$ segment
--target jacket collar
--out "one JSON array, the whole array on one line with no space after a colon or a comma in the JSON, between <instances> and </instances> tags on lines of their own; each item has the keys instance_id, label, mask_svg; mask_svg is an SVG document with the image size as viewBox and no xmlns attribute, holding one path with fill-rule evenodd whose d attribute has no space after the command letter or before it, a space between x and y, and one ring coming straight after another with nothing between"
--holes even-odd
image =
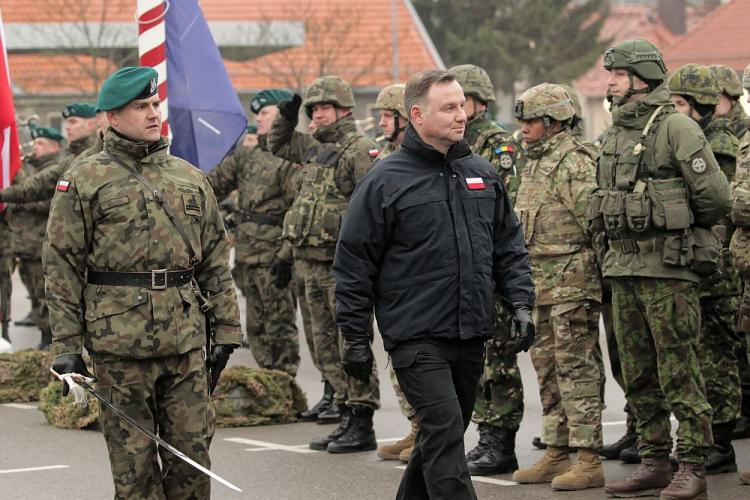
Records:
<instances>
[{"instance_id":1,"label":"jacket collar","mask_svg":"<svg viewBox=\"0 0 750 500\"><path fill-rule=\"evenodd\" d=\"M662 84L656 88L642 99L637 101L630 101L622 105L613 108L612 113L613 124L622 127L638 129L643 129L648 121L651 115L658 106L665 106L673 109L673 105L669 97L669 92L666 85Z\"/></svg>"},{"instance_id":2,"label":"jacket collar","mask_svg":"<svg viewBox=\"0 0 750 500\"><path fill-rule=\"evenodd\" d=\"M127 137L110 127L104 135L104 149L109 153L126 160L134 160L142 161L153 155L153 158L148 159L158 160L166 156L169 143L167 137L161 137L158 141L151 143L141 142L137 142Z\"/></svg>"},{"instance_id":3,"label":"jacket collar","mask_svg":"<svg viewBox=\"0 0 750 500\"><path fill-rule=\"evenodd\" d=\"M451 162L471 154L471 150L467 142L463 139L453 144L445 155L430 145L424 142L413 127L410 122L406 128L401 147L417 155L422 156L430 160Z\"/></svg>"},{"instance_id":4,"label":"jacket collar","mask_svg":"<svg viewBox=\"0 0 750 500\"><path fill-rule=\"evenodd\" d=\"M352 115L347 115L330 125L316 129L313 135L314 138L323 143L333 143L338 141L345 135L351 133L356 132L356 123Z\"/></svg>"}]
</instances>

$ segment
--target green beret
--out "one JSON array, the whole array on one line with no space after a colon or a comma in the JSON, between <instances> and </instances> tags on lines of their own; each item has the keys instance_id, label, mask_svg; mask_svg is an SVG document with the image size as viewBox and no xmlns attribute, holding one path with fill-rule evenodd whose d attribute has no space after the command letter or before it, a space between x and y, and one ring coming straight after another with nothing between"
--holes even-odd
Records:
<instances>
[{"instance_id":1,"label":"green beret","mask_svg":"<svg viewBox=\"0 0 750 500\"><path fill-rule=\"evenodd\" d=\"M109 111L121 108L136 99L145 99L154 95L158 92L158 74L152 67L124 67L111 74L104 82L100 90L96 109L103 111Z\"/></svg>"},{"instance_id":2,"label":"green beret","mask_svg":"<svg viewBox=\"0 0 750 500\"><path fill-rule=\"evenodd\" d=\"M63 136L59 130L53 127L37 127L39 126L31 128L31 135L32 139L41 138L39 137L48 139L53 140L59 143L63 141Z\"/></svg>"},{"instance_id":3,"label":"green beret","mask_svg":"<svg viewBox=\"0 0 750 500\"><path fill-rule=\"evenodd\" d=\"M255 124L248 124L246 128L246 132L249 134L257 134L257 125Z\"/></svg>"},{"instance_id":4,"label":"green beret","mask_svg":"<svg viewBox=\"0 0 750 500\"><path fill-rule=\"evenodd\" d=\"M95 117L96 113L96 107L92 104L85 102L77 102L66 105L62 110L62 115L64 119L71 117L91 118Z\"/></svg>"},{"instance_id":5,"label":"green beret","mask_svg":"<svg viewBox=\"0 0 750 500\"><path fill-rule=\"evenodd\" d=\"M293 97L292 93L284 89L266 89L268 90L263 90L255 95L250 104L250 110L256 114L265 107L271 105L276 105L285 100L290 101Z\"/></svg>"}]
</instances>

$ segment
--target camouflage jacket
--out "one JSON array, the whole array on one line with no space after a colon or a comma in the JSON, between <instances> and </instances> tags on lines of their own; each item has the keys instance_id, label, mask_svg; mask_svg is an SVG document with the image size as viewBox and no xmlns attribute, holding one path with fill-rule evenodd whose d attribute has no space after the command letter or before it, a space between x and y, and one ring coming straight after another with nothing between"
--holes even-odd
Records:
<instances>
[{"instance_id":1,"label":"camouflage jacket","mask_svg":"<svg viewBox=\"0 0 750 500\"><path fill-rule=\"evenodd\" d=\"M353 116L347 116L328 126L317 129L313 135L299 133L294 130L298 122L287 120L278 113L268 137L268 145L273 154L290 162L303 164L297 183L299 193L285 216L283 233L294 245L294 257L322 261L333 261L341 221L349 198L355 186L365 175L378 155L378 149L375 142L357 132Z\"/></svg>"},{"instance_id":2,"label":"camouflage jacket","mask_svg":"<svg viewBox=\"0 0 750 500\"><path fill-rule=\"evenodd\" d=\"M163 269L178 270L191 268L189 249L152 192L133 175L138 172L156 189L162 192L195 251L194 277L203 293L210 299L214 318L213 341L220 344L240 344L242 338L236 294L228 266L228 246L223 224L211 186L202 172L188 163L167 153L167 139L149 145L124 139L111 129L105 134L105 151L77 162L61 179L53 199L43 253L48 304L53 335L52 353L80 353L83 346L97 359L155 358L186 353L205 346L206 321L190 284L159 289L133 286L110 286L87 284L87 270L126 272L140 272Z\"/></svg>"},{"instance_id":3,"label":"camouflage jacket","mask_svg":"<svg viewBox=\"0 0 750 500\"><path fill-rule=\"evenodd\" d=\"M283 217L293 201L296 194L296 176L301 168L297 165L283 160L270 153L267 148L266 136L259 136L259 145L253 148L239 148L208 174L208 179L212 186L218 199L222 199L234 189L238 189L238 218L236 258L239 262L249 265L267 265L276 256L287 262L292 261L291 246L288 241L282 240L281 235ZM277 223L262 222L263 217L277 220Z\"/></svg>"},{"instance_id":4,"label":"camouflage jacket","mask_svg":"<svg viewBox=\"0 0 750 500\"><path fill-rule=\"evenodd\" d=\"M734 135L739 139L743 139L748 133L748 128L750 128L750 117L745 112L740 102L735 102L727 115L724 117L731 122L730 127Z\"/></svg>"},{"instance_id":5,"label":"camouflage jacket","mask_svg":"<svg viewBox=\"0 0 750 500\"><path fill-rule=\"evenodd\" d=\"M540 143L531 145L526 151L526 164L521 179L515 209L524 230L525 243L529 253L538 305L558 305L586 300L601 302L601 285L598 279L599 273L586 227L586 210L588 197L596 187L596 164L583 145L576 141L569 132L563 131Z\"/></svg>"},{"instance_id":6,"label":"camouflage jacket","mask_svg":"<svg viewBox=\"0 0 750 500\"><path fill-rule=\"evenodd\" d=\"M19 258L37 260L41 259L42 245L45 233L50 205L49 198L45 201L39 201L20 205L11 203L8 208L8 220L12 233L13 255ZM21 185L33 178L46 172L56 170L59 164L59 154L55 153L36 160L28 160L31 168L20 170L14 180L14 185Z\"/></svg>"}]
</instances>

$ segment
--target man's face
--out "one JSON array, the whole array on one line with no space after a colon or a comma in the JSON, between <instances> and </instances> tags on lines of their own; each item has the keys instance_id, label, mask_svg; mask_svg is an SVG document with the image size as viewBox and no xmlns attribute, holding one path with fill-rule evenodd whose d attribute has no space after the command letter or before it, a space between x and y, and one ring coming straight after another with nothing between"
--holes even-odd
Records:
<instances>
[{"instance_id":1,"label":"man's face","mask_svg":"<svg viewBox=\"0 0 750 500\"><path fill-rule=\"evenodd\" d=\"M348 114L348 110L337 108L332 103L320 103L312 105L312 120L315 124L316 129L328 126L334 123Z\"/></svg>"},{"instance_id":2,"label":"man's face","mask_svg":"<svg viewBox=\"0 0 750 500\"><path fill-rule=\"evenodd\" d=\"M74 116L64 119L64 125L65 131L69 141L73 142L92 134L96 131L97 122L96 118L84 118Z\"/></svg>"},{"instance_id":3,"label":"man's face","mask_svg":"<svg viewBox=\"0 0 750 500\"><path fill-rule=\"evenodd\" d=\"M276 116L278 109L277 105L269 105L264 107L258 112L256 116L257 132L258 135L265 135L269 133L274 119Z\"/></svg>"},{"instance_id":4,"label":"man's face","mask_svg":"<svg viewBox=\"0 0 750 500\"><path fill-rule=\"evenodd\" d=\"M47 155L59 152L60 150L60 144L56 141L43 137L36 137L33 142L33 148L32 148L34 157L38 159Z\"/></svg>"},{"instance_id":5,"label":"man's face","mask_svg":"<svg viewBox=\"0 0 750 500\"><path fill-rule=\"evenodd\" d=\"M725 116L730 112L733 104L733 102L727 95L722 92L719 96L719 103L716 107L714 114L714 116L718 117Z\"/></svg>"},{"instance_id":6,"label":"man's face","mask_svg":"<svg viewBox=\"0 0 750 500\"><path fill-rule=\"evenodd\" d=\"M119 110L113 111L107 113L109 121L112 127L122 134L136 141L149 142L155 142L159 140L161 136L162 117L160 107L160 99L158 94L145 99L139 99L132 101Z\"/></svg>"},{"instance_id":7,"label":"man's face","mask_svg":"<svg viewBox=\"0 0 750 500\"><path fill-rule=\"evenodd\" d=\"M417 129L422 140L431 145L442 152L447 152L451 145L463 139L467 117L465 111L466 100L461 87L457 81L448 82L430 86L423 106L417 105L413 106L411 110L412 121Z\"/></svg>"},{"instance_id":8,"label":"man's face","mask_svg":"<svg viewBox=\"0 0 750 500\"><path fill-rule=\"evenodd\" d=\"M544 135L546 128L542 118L533 118L533 119L521 121L521 130L523 139L526 143L531 144L538 142Z\"/></svg>"},{"instance_id":9,"label":"man's face","mask_svg":"<svg viewBox=\"0 0 750 500\"><path fill-rule=\"evenodd\" d=\"M466 100L465 111L467 117L474 117L482 114L487 110L487 106L481 102L477 100L472 96L466 96Z\"/></svg>"},{"instance_id":10,"label":"man's face","mask_svg":"<svg viewBox=\"0 0 750 500\"><path fill-rule=\"evenodd\" d=\"M697 121L700 119L700 115L692 108L690 104L683 96L674 94L670 96L671 101L674 103L676 111L682 114L690 117Z\"/></svg>"},{"instance_id":11,"label":"man's face","mask_svg":"<svg viewBox=\"0 0 750 500\"><path fill-rule=\"evenodd\" d=\"M394 133L396 129L395 118L396 114L391 110L385 109L381 109L380 114L379 127L383 130L385 137L391 137Z\"/></svg>"},{"instance_id":12,"label":"man's face","mask_svg":"<svg viewBox=\"0 0 750 500\"><path fill-rule=\"evenodd\" d=\"M612 69L607 80L607 87L610 94L615 97L623 97L628 91L630 87L630 83L629 72L625 69ZM635 75L633 75L633 86L634 90L639 90L648 87L647 84ZM644 94L636 94L630 98L640 99Z\"/></svg>"}]
</instances>

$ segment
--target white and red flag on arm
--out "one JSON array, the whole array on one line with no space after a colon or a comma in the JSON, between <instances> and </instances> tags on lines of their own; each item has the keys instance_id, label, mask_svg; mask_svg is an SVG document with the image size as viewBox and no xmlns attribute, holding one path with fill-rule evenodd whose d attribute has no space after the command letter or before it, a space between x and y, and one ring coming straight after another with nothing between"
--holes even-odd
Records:
<instances>
[{"instance_id":1,"label":"white and red flag on arm","mask_svg":"<svg viewBox=\"0 0 750 500\"><path fill-rule=\"evenodd\" d=\"M15 117L15 112L6 47L2 16L2 12L0 8L0 161L2 169L0 176L0 188L4 188L10 185L21 164L19 140ZM0 212L4 211L5 205L0 203Z\"/></svg>"}]
</instances>

